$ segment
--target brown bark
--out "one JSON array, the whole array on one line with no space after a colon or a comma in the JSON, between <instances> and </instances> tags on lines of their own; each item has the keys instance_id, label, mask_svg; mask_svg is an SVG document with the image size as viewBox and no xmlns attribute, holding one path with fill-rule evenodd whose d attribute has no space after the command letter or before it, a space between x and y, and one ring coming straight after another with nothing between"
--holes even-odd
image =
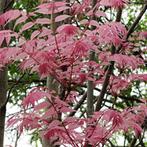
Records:
<instances>
[{"instance_id":1,"label":"brown bark","mask_svg":"<svg viewBox=\"0 0 147 147\"><path fill-rule=\"evenodd\" d=\"M8 83L7 74L7 67L3 67L5 68L0 69L0 147L3 147L4 145L4 139L5 123L6 110L7 98L7 81ZM10 9L13 3L13 0L0 0L0 14L1 14ZM1 27L0 27L1 30L3 28Z\"/></svg>"},{"instance_id":2,"label":"brown bark","mask_svg":"<svg viewBox=\"0 0 147 147\"><path fill-rule=\"evenodd\" d=\"M7 88L7 69L6 67L4 68L0 71L0 147L3 147L4 139L5 121L6 108L6 104L7 96L6 98Z\"/></svg>"},{"instance_id":3,"label":"brown bark","mask_svg":"<svg viewBox=\"0 0 147 147\"><path fill-rule=\"evenodd\" d=\"M1 69L0 74L0 147L3 147L4 139L4 132L5 120L6 106L3 104L5 104L6 96L6 89L5 74L6 74L5 69L3 72ZM4 13L3 12L4 5L4 1L2 0L0 2L0 14Z\"/></svg>"}]
</instances>

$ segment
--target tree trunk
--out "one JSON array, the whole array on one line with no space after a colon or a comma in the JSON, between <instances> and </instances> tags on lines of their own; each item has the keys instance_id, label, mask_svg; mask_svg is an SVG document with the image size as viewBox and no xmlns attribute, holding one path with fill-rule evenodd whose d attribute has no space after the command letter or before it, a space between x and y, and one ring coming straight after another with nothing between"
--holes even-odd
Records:
<instances>
[{"instance_id":1,"label":"tree trunk","mask_svg":"<svg viewBox=\"0 0 147 147\"><path fill-rule=\"evenodd\" d=\"M3 147L4 139L4 134L5 122L6 106L6 101L7 99L6 95L7 91L7 69L6 67L4 68L0 71L0 147Z\"/></svg>"},{"instance_id":2,"label":"tree trunk","mask_svg":"<svg viewBox=\"0 0 147 147\"><path fill-rule=\"evenodd\" d=\"M56 94L59 95L60 95L60 90L59 86L60 87L58 82L51 76L50 75L47 79L47 80L46 84L49 89L52 90L56 91ZM53 144L57 141L56 140L58 141L58 139L55 139L55 141L50 141L50 140L43 137L42 140L42 146L45 147L59 147L59 145L55 145ZM55 23L55 18L57 15L61 15L57 13L56 14L52 14L51 17L52 22L51 27L53 33L54 35L57 28L60 24L59 23ZM42 3L49 2L49 0L41 0ZM61 0L53 0L54 2L59 1L63 1ZM54 119L56 119L55 117Z\"/></svg>"},{"instance_id":3,"label":"tree trunk","mask_svg":"<svg viewBox=\"0 0 147 147\"><path fill-rule=\"evenodd\" d=\"M6 69L4 68L5 69L1 69L0 72L0 147L3 147L4 141L4 132L5 124L5 120L6 106L4 105L6 100L6 80L7 82L6 77ZM4 13L3 12L3 11L5 0L0 0L0 14Z\"/></svg>"},{"instance_id":4,"label":"tree trunk","mask_svg":"<svg viewBox=\"0 0 147 147\"><path fill-rule=\"evenodd\" d=\"M7 83L8 85L7 81L8 83L7 74L7 67L3 67L5 68L0 69L0 147L3 147L4 145L4 138L5 122L6 111L7 97ZM1 14L10 9L13 3L13 0L9 1L11 0L0 0L0 14ZM1 30L3 28L1 27L0 27Z\"/></svg>"}]
</instances>

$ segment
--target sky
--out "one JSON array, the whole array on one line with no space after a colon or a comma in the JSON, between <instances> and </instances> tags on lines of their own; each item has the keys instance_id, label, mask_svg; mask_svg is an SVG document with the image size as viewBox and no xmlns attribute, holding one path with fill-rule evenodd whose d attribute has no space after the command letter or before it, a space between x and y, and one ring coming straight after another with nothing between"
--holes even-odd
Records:
<instances>
[{"instance_id":1,"label":"sky","mask_svg":"<svg viewBox=\"0 0 147 147\"><path fill-rule=\"evenodd\" d=\"M10 128L6 128L5 135L4 143L4 147L11 147L9 146L15 147L16 134L16 130L14 128L13 130ZM33 143L31 146L30 142L31 136L28 134L30 133L24 132L20 137L18 141L17 147L24 147L22 146L29 147L35 147L35 146ZM7 110L8 110L6 115L8 116L9 115L19 111L20 108L17 106L12 105L8 104L7 106ZM41 145L37 146L40 147L41 147Z\"/></svg>"}]
</instances>

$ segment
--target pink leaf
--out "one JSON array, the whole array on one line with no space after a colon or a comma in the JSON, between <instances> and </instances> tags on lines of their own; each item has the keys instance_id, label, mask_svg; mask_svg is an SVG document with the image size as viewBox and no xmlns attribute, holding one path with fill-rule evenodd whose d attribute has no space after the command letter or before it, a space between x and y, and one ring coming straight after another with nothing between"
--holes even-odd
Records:
<instances>
[{"instance_id":1,"label":"pink leaf","mask_svg":"<svg viewBox=\"0 0 147 147\"><path fill-rule=\"evenodd\" d=\"M26 53L22 52L18 54L15 58L16 61L21 59L21 60L26 58L28 55Z\"/></svg>"},{"instance_id":2,"label":"pink leaf","mask_svg":"<svg viewBox=\"0 0 147 147\"><path fill-rule=\"evenodd\" d=\"M41 103L40 103L34 107L35 112L36 111L40 111L42 109L47 109L45 108L49 107L49 103L46 101Z\"/></svg>"},{"instance_id":3,"label":"pink leaf","mask_svg":"<svg viewBox=\"0 0 147 147\"><path fill-rule=\"evenodd\" d=\"M5 38L4 35L0 35L0 46L1 46ZM0 32L0 34L1 34L1 33Z\"/></svg>"},{"instance_id":4,"label":"pink leaf","mask_svg":"<svg viewBox=\"0 0 147 147\"><path fill-rule=\"evenodd\" d=\"M44 119L46 119L54 117L58 114L57 113L53 107L52 107L48 108L48 109L44 114L42 117Z\"/></svg>"},{"instance_id":5,"label":"pink leaf","mask_svg":"<svg viewBox=\"0 0 147 147\"><path fill-rule=\"evenodd\" d=\"M37 37L40 33L40 32L41 31L37 30L33 32L31 36L31 40L32 40Z\"/></svg>"},{"instance_id":6,"label":"pink leaf","mask_svg":"<svg viewBox=\"0 0 147 147\"><path fill-rule=\"evenodd\" d=\"M40 9L36 10L37 13L46 14L52 14L52 11L48 11L50 10L43 8L45 9Z\"/></svg>"},{"instance_id":7,"label":"pink leaf","mask_svg":"<svg viewBox=\"0 0 147 147\"><path fill-rule=\"evenodd\" d=\"M99 36L99 42L103 44L105 43L106 44L114 44L112 45L117 46L123 43L127 33L125 26L119 22L111 22L109 23L105 23L105 24L100 26L98 30Z\"/></svg>"},{"instance_id":8,"label":"pink leaf","mask_svg":"<svg viewBox=\"0 0 147 147\"><path fill-rule=\"evenodd\" d=\"M4 17L4 14L3 14L1 15L0 16L0 25L4 25L6 20Z\"/></svg>"},{"instance_id":9,"label":"pink leaf","mask_svg":"<svg viewBox=\"0 0 147 147\"><path fill-rule=\"evenodd\" d=\"M132 81L138 81L136 80L143 81L147 82L147 74L134 74L130 75L129 79Z\"/></svg>"},{"instance_id":10,"label":"pink leaf","mask_svg":"<svg viewBox=\"0 0 147 147\"><path fill-rule=\"evenodd\" d=\"M29 22L27 23L21 28L21 32L22 32L29 29L30 28L35 24L33 22Z\"/></svg>"},{"instance_id":11,"label":"pink leaf","mask_svg":"<svg viewBox=\"0 0 147 147\"><path fill-rule=\"evenodd\" d=\"M22 103L24 107L28 107L30 105L34 106L35 102L36 102L42 98L48 97L49 95L49 94L43 91L38 91L34 92L35 88L32 92L30 92L28 96L24 99Z\"/></svg>"},{"instance_id":12,"label":"pink leaf","mask_svg":"<svg viewBox=\"0 0 147 147\"><path fill-rule=\"evenodd\" d=\"M70 9L70 7L66 6L61 6L63 7L59 7L53 11L55 12L53 13L58 13L64 11L68 9Z\"/></svg>"},{"instance_id":13,"label":"pink leaf","mask_svg":"<svg viewBox=\"0 0 147 147\"><path fill-rule=\"evenodd\" d=\"M106 17L106 16L105 12L99 10L95 12L95 16L99 17L103 16L101 17Z\"/></svg>"},{"instance_id":14,"label":"pink leaf","mask_svg":"<svg viewBox=\"0 0 147 147\"><path fill-rule=\"evenodd\" d=\"M140 32L140 37L146 39L147 39L147 31L143 31L145 32Z\"/></svg>"},{"instance_id":15,"label":"pink leaf","mask_svg":"<svg viewBox=\"0 0 147 147\"><path fill-rule=\"evenodd\" d=\"M18 10L11 10L7 11L5 14L4 12L4 17L6 21L7 19L7 23L11 21L16 19L17 18L21 15L21 12Z\"/></svg>"},{"instance_id":16,"label":"pink leaf","mask_svg":"<svg viewBox=\"0 0 147 147\"><path fill-rule=\"evenodd\" d=\"M40 24L51 24L51 20L47 18L38 18L35 23Z\"/></svg>"},{"instance_id":17,"label":"pink leaf","mask_svg":"<svg viewBox=\"0 0 147 147\"><path fill-rule=\"evenodd\" d=\"M89 25L96 26L94 27L99 27L99 23L97 21L93 20L91 20Z\"/></svg>"},{"instance_id":18,"label":"pink leaf","mask_svg":"<svg viewBox=\"0 0 147 147\"><path fill-rule=\"evenodd\" d=\"M128 0L101 0L100 4L105 6L109 6L117 8L120 7L124 7L125 4L128 3Z\"/></svg>"},{"instance_id":19,"label":"pink leaf","mask_svg":"<svg viewBox=\"0 0 147 147\"><path fill-rule=\"evenodd\" d=\"M22 16L16 20L14 28L19 24L25 22L28 18L28 16L24 15Z\"/></svg>"},{"instance_id":20,"label":"pink leaf","mask_svg":"<svg viewBox=\"0 0 147 147\"><path fill-rule=\"evenodd\" d=\"M57 32L61 33L62 34L63 33L68 36L72 36L76 34L78 32L78 28L76 26L70 25L63 25L57 28Z\"/></svg>"},{"instance_id":21,"label":"pink leaf","mask_svg":"<svg viewBox=\"0 0 147 147\"><path fill-rule=\"evenodd\" d=\"M56 22L62 21L72 16L68 15L60 15L55 18L55 22Z\"/></svg>"}]
</instances>

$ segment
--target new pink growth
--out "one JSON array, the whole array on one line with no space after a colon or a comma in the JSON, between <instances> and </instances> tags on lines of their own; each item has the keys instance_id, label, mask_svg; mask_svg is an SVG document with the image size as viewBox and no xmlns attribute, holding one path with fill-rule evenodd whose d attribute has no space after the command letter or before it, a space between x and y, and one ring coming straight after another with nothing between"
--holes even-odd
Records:
<instances>
[{"instance_id":1,"label":"new pink growth","mask_svg":"<svg viewBox=\"0 0 147 147\"><path fill-rule=\"evenodd\" d=\"M142 37L145 39L147 39L147 31L143 31L145 32L141 32L140 35Z\"/></svg>"},{"instance_id":2,"label":"new pink growth","mask_svg":"<svg viewBox=\"0 0 147 147\"><path fill-rule=\"evenodd\" d=\"M106 6L110 6L116 8L122 7L121 8L125 6L126 3L127 5L128 1L129 0L101 0L100 4Z\"/></svg>"},{"instance_id":3,"label":"new pink growth","mask_svg":"<svg viewBox=\"0 0 147 147\"><path fill-rule=\"evenodd\" d=\"M111 22L109 23L105 23L105 24L100 26L98 30L99 36L99 42L102 44L113 44L114 46L118 46L124 42L126 34L127 34L127 31L124 25L119 22Z\"/></svg>"},{"instance_id":4,"label":"new pink growth","mask_svg":"<svg viewBox=\"0 0 147 147\"><path fill-rule=\"evenodd\" d=\"M79 29L75 26L71 25L66 24L68 25L63 25L60 27L58 27L57 32L61 33L62 35L62 33L66 35L68 38L68 36L72 36L76 34L78 30Z\"/></svg>"},{"instance_id":5,"label":"new pink growth","mask_svg":"<svg viewBox=\"0 0 147 147\"><path fill-rule=\"evenodd\" d=\"M75 43L73 49L73 54L76 55L83 56L87 53L90 48L90 47L85 41L81 40L80 40L76 42Z\"/></svg>"},{"instance_id":6,"label":"new pink growth","mask_svg":"<svg viewBox=\"0 0 147 147\"><path fill-rule=\"evenodd\" d=\"M46 78L50 76L54 79L49 84L53 86L34 88L22 101L22 111L9 120L9 126L17 125L21 133L25 129L36 130L41 133L43 137L56 144L74 147L92 145L93 147L105 145L106 141L116 132L121 131L134 131L137 137L141 134L145 117L147 117L147 112L146 101L139 106L134 107L123 110L129 104L135 105L136 100L141 101L138 96L134 100L131 95L130 89L137 88L135 83L131 88L131 82L138 81L147 81L147 74L136 74L140 67L144 66L144 61L127 50L128 46L125 44L130 44L134 47L135 43L128 36L126 28L121 22L115 22L107 19L107 15L112 7L117 9L122 8L127 4L129 0L100 0L92 7L92 0L84 0L77 3L76 1L72 3L60 2L51 2L38 6L36 11L30 13L17 10L12 10L0 15L0 25L4 25L12 20L16 20L14 26L21 25L21 31L18 33L8 30L0 30L0 68L11 62L17 65L21 65L22 69L30 73L38 72L40 78ZM89 102L87 101L93 98L92 104L95 108L95 100L102 98L102 102L100 104L102 109L98 111L92 111L90 119L85 112L91 112L85 109ZM33 79L33 83L29 86L39 85L46 80ZM147 31L140 33L141 37L147 39ZM54 33L52 28L56 22L58 27ZM94 52L93 58L89 56L90 50ZM62 21L63 25L59 27L58 22ZM59 83L58 86L53 84L54 81ZM93 86L87 86L91 81ZM74 118L72 112L77 112ZM109 9L104 10L103 6ZM51 17L55 15L55 20ZM121 102L125 102L124 104L120 105ZM114 14L116 10L111 11ZM142 49L143 45L138 47ZM113 46L115 51L112 51Z\"/></svg>"}]
</instances>

